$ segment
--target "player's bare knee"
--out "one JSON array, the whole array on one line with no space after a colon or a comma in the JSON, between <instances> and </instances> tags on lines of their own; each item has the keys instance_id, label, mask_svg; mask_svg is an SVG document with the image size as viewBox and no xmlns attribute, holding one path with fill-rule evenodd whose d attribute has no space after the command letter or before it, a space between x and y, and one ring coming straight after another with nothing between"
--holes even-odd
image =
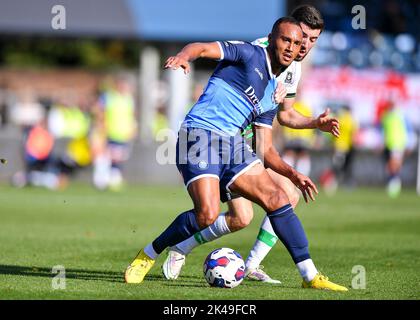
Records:
<instances>
[{"instance_id":1,"label":"player's bare knee","mask_svg":"<svg viewBox=\"0 0 420 320\"><path fill-rule=\"evenodd\" d=\"M296 208L297 204L298 205L300 198L300 194L296 191L298 190L292 190L294 191L290 194L289 195L290 204L291 204L293 208Z\"/></svg>"},{"instance_id":2,"label":"player's bare knee","mask_svg":"<svg viewBox=\"0 0 420 320\"><path fill-rule=\"evenodd\" d=\"M242 229L248 226L252 220L252 216L244 215L245 216L241 216L238 218L237 225L238 230L241 229Z\"/></svg>"},{"instance_id":3,"label":"player's bare knee","mask_svg":"<svg viewBox=\"0 0 420 320\"><path fill-rule=\"evenodd\" d=\"M265 196L265 201L264 206L265 204L265 211L270 212L274 211L290 202L288 197L286 194L283 190L279 188L272 191Z\"/></svg>"},{"instance_id":4,"label":"player's bare knee","mask_svg":"<svg viewBox=\"0 0 420 320\"><path fill-rule=\"evenodd\" d=\"M203 207L196 211L197 222L199 226L203 228L208 226L215 222L219 214L219 207L217 206L212 207L208 206L209 207Z\"/></svg>"},{"instance_id":5,"label":"player's bare knee","mask_svg":"<svg viewBox=\"0 0 420 320\"><path fill-rule=\"evenodd\" d=\"M244 211L240 213L242 214L238 217L238 224L241 229L244 228L250 224L253 218L253 209L251 205L249 208L242 210Z\"/></svg>"},{"instance_id":6,"label":"player's bare knee","mask_svg":"<svg viewBox=\"0 0 420 320\"><path fill-rule=\"evenodd\" d=\"M247 215L239 215L241 216L236 216L231 218L228 223L229 230L232 232L234 232L242 229L248 226L252 220L252 214L251 216Z\"/></svg>"},{"instance_id":7,"label":"player's bare knee","mask_svg":"<svg viewBox=\"0 0 420 320\"><path fill-rule=\"evenodd\" d=\"M226 216L226 220L230 231L233 232L240 230L244 228L249 225L253 218L253 210L252 205L249 206L245 205L241 205L243 206L233 206L229 207L229 210Z\"/></svg>"}]
</instances>

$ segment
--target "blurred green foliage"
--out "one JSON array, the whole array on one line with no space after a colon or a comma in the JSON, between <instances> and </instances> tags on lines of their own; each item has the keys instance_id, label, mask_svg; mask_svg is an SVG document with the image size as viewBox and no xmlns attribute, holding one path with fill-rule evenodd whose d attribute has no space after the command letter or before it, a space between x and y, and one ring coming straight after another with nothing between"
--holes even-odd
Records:
<instances>
[{"instance_id":1,"label":"blurred green foliage","mask_svg":"<svg viewBox=\"0 0 420 320\"><path fill-rule=\"evenodd\" d=\"M116 68L132 68L138 66L138 56L141 46L138 41L130 40L108 40L86 39L67 39L45 38L16 38L6 37L0 39L0 66L21 67L52 67L56 66L69 67L79 67L98 70L106 70Z\"/></svg>"}]
</instances>

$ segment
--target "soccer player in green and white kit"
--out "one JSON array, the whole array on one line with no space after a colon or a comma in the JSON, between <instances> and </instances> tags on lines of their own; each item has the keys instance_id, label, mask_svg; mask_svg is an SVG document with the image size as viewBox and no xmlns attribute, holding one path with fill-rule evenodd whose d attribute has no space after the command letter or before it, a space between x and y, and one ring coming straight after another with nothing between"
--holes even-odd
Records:
<instances>
[{"instance_id":1,"label":"soccer player in green and white kit","mask_svg":"<svg viewBox=\"0 0 420 320\"><path fill-rule=\"evenodd\" d=\"M335 136L339 135L338 121L328 116L328 110L316 118L307 118L293 109L297 87L301 73L301 67L300 63L313 47L322 31L324 25L321 15L318 10L311 6L303 5L293 10L292 17L299 21L303 32L303 42L298 56L295 60L278 78L278 82L282 83L285 97L283 101L283 111L278 113L278 119L281 124L291 128L300 129L317 128L325 132L329 132ZM184 241L170 248L167 258L162 266L163 273L167 279L176 279L179 275L184 264L186 256L198 245L214 240L222 236L246 227L252 219L253 215L252 203L244 198L240 197L228 200L229 211L221 214L213 224ZM250 279L272 283L280 283L280 281L271 278L262 269L260 264L278 240L268 218L265 216L255 243L246 261L246 275ZM345 291L346 289L329 281L319 274L311 258L295 264L306 283L313 283L311 287L316 288ZM271 125L266 123L253 123L252 134L249 130L243 133L248 136L253 136L254 147L257 151L261 148L272 148L276 152L272 143ZM297 180L303 176L292 176L288 178L271 169L267 169L273 180L285 190L289 198L291 205L295 208L299 200L300 196L296 189L295 185L299 185ZM267 38L257 39L253 44L263 46L268 46ZM303 193L306 203L309 196L313 201L313 196ZM277 166L273 164L273 170ZM318 286L318 282L323 284Z\"/></svg>"}]
</instances>

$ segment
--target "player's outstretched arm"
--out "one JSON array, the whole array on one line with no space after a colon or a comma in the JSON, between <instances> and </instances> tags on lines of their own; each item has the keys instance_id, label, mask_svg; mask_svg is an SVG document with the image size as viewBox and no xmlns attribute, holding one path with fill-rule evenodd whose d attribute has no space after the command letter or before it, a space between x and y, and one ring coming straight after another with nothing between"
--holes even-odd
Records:
<instances>
[{"instance_id":1,"label":"player's outstretched arm","mask_svg":"<svg viewBox=\"0 0 420 320\"><path fill-rule=\"evenodd\" d=\"M283 160L276 150L272 143L272 129L270 128L259 126L255 126L256 130L256 138L257 152L264 161L265 167L269 168L278 173L290 179L301 191L306 202L308 202L308 198L314 201L315 200L315 196L318 192L316 185L312 182L310 178L300 173L285 162Z\"/></svg>"},{"instance_id":2,"label":"player's outstretched arm","mask_svg":"<svg viewBox=\"0 0 420 320\"><path fill-rule=\"evenodd\" d=\"M175 70L180 67L184 70L185 75L190 72L190 67L189 62L193 61L198 58L202 58L215 59L215 60L220 59L222 54L219 44L216 41L211 43L191 43L184 47L176 56L172 56L167 59L164 65L164 69L170 69Z\"/></svg>"},{"instance_id":3,"label":"player's outstretched arm","mask_svg":"<svg viewBox=\"0 0 420 320\"><path fill-rule=\"evenodd\" d=\"M323 113L316 118L316 127L320 130L325 132L329 132L333 135L338 138L340 134L339 127L339 123L338 119L334 118L328 116L330 111L328 107Z\"/></svg>"},{"instance_id":4,"label":"player's outstretched arm","mask_svg":"<svg viewBox=\"0 0 420 320\"><path fill-rule=\"evenodd\" d=\"M305 116L301 114L292 107L295 102L295 98L285 98L282 105L281 105L277 114L277 118L280 124L287 127L295 129L318 129L325 132L329 132L336 137L339 137L339 121L335 118L329 117L329 108L323 113L316 118L310 117Z\"/></svg>"}]
</instances>

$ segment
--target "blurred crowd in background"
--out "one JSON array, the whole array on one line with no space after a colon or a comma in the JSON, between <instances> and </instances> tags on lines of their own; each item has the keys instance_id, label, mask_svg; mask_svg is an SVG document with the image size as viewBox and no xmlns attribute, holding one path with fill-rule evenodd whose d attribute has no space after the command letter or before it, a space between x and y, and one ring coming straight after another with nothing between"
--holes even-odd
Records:
<instances>
[{"instance_id":1,"label":"blurred crowd in background","mask_svg":"<svg viewBox=\"0 0 420 320\"><path fill-rule=\"evenodd\" d=\"M64 91L55 96L41 97L30 87L18 91L16 95L8 96L3 102L3 107L8 107L7 117L3 116L3 123L8 122L20 129L21 139L20 154L24 167L12 176L11 183L18 188L29 185L46 187L50 189L61 189L66 187L70 179L77 171L87 167L93 167L92 183L99 189L107 189L118 190L123 187L122 165L129 157L130 152L137 130L137 121L133 85L125 75L117 75L112 77L107 77L99 83L97 92L89 96L81 96L71 91ZM56 145L57 140L61 142L61 146Z\"/></svg>"},{"instance_id":2,"label":"blurred crowd in background","mask_svg":"<svg viewBox=\"0 0 420 320\"><path fill-rule=\"evenodd\" d=\"M136 146L136 142L145 143L151 138L142 134L142 123L150 128L152 140L156 138L159 131L170 126L173 121L168 106L171 96L170 83L163 72L159 71L158 78L150 81L148 92L141 92L142 80L139 75L145 67L139 58L147 45L153 47L160 53L159 64L171 53L189 41L161 41L155 38L137 42L131 37L91 38L46 37L27 34L15 38L0 22L0 136L12 128L20 128L19 148L23 166L9 177L15 187L31 185L56 189L65 188L73 176L80 172L88 173L93 185L99 189L120 190L124 185L123 166ZM285 1L276 17L288 12L295 6L306 3L316 6L324 16L326 27L313 51L305 63L295 108L304 115L316 116L328 108L340 121L341 136L337 139L313 130L292 130L275 126L276 144L284 159L306 175L313 174L313 154L317 151L330 153L330 159L316 175L326 192L333 193L339 185L355 187L353 164L358 150L370 150L374 158L382 158L387 190L390 196L398 195L402 187L401 172L405 158L417 152L420 128L420 44L419 39L420 1L340 1L326 0L321 1ZM201 93L214 64L201 61L195 65L188 87L188 100L184 112L194 103ZM364 5L367 15L367 29L353 30L351 9L355 5ZM142 104L141 96L151 96L155 99L152 109ZM146 110L153 109L147 121L142 116Z\"/></svg>"}]
</instances>

